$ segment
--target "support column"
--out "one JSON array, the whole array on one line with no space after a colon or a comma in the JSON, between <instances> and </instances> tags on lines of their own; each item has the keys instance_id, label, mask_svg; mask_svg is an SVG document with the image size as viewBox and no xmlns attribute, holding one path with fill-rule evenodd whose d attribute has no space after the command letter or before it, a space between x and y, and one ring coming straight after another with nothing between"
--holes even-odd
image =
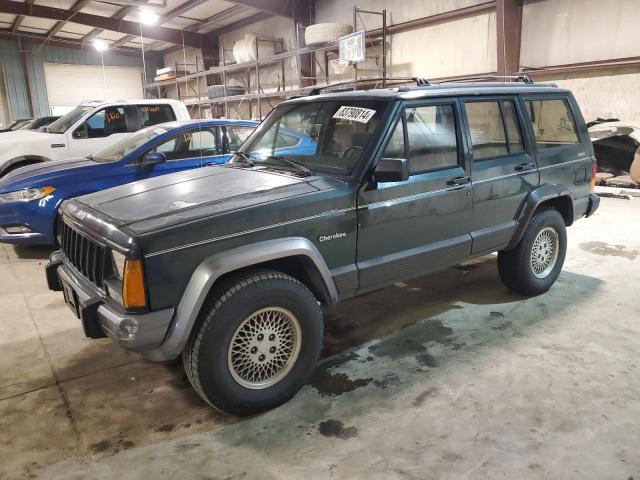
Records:
<instances>
[{"instance_id":1,"label":"support column","mask_svg":"<svg viewBox=\"0 0 640 480\"><path fill-rule=\"evenodd\" d=\"M496 22L497 44L497 75L512 75L520 70L520 58L522 15L522 0L496 0Z\"/></svg>"},{"instance_id":2,"label":"support column","mask_svg":"<svg viewBox=\"0 0 640 480\"><path fill-rule=\"evenodd\" d=\"M315 12L315 2L312 0L295 0L293 6L293 13L294 29L297 24L308 26L314 22ZM299 62L300 87L304 87L311 86L316 84L315 78L310 78L316 75L315 53L308 53L297 57L297 62Z\"/></svg>"}]
</instances>

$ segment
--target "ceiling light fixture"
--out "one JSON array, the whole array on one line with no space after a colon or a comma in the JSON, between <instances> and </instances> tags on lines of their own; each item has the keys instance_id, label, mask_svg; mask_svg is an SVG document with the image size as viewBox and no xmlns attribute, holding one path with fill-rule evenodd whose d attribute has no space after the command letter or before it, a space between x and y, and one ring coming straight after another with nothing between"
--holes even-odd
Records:
<instances>
[{"instance_id":1,"label":"ceiling light fixture","mask_svg":"<svg viewBox=\"0 0 640 480\"><path fill-rule=\"evenodd\" d=\"M93 41L92 39L92 44L95 49L100 52L103 52L109 49L107 42L101 39L94 39Z\"/></svg>"},{"instance_id":2,"label":"ceiling light fixture","mask_svg":"<svg viewBox=\"0 0 640 480\"><path fill-rule=\"evenodd\" d=\"M159 19L159 16L150 10L146 8L141 8L138 13L140 23L146 25L153 25L157 23Z\"/></svg>"}]
</instances>

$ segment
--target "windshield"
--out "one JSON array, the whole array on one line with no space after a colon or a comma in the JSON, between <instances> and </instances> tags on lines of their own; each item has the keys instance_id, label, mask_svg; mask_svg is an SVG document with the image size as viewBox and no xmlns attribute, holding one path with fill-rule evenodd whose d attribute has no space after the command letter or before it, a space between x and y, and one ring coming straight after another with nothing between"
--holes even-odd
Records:
<instances>
[{"instance_id":1,"label":"windshield","mask_svg":"<svg viewBox=\"0 0 640 480\"><path fill-rule=\"evenodd\" d=\"M87 113L95 109L94 107L88 106L79 106L74 109L61 117L57 120L51 123L47 128L47 132L50 133L63 134L74 124L82 117Z\"/></svg>"},{"instance_id":2,"label":"windshield","mask_svg":"<svg viewBox=\"0 0 640 480\"><path fill-rule=\"evenodd\" d=\"M102 163L106 163L119 161L126 155L142 146L152 139L169 131L168 129L156 126L143 129L128 137L100 151L92 156L93 160Z\"/></svg>"},{"instance_id":3,"label":"windshield","mask_svg":"<svg viewBox=\"0 0 640 480\"><path fill-rule=\"evenodd\" d=\"M309 170L340 175L350 175L377 131L388 104L387 102L366 100L340 100L336 101L320 101L283 106L276 109L246 141L240 151L257 164L266 163L292 168L296 163Z\"/></svg>"}]
</instances>

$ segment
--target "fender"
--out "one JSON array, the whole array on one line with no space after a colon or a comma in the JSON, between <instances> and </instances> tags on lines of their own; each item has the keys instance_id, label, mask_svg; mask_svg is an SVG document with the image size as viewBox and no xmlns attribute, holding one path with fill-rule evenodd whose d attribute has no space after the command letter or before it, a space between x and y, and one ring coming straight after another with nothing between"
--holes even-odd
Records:
<instances>
[{"instance_id":1,"label":"fender","mask_svg":"<svg viewBox=\"0 0 640 480\"><path fill-rule=\"evenodd\" d=\"M173 321L163 342L158 348L142 353L144 358L154 361L159 361L175 359L180 355L189 337L202 307L215 281L223 275L243 268L273 260L296 256L306 256L315 266L322 279L329 303L333 305L338 301L337 289L329 270L322 256L313 243L306 238L298 237L275 239L244 246L222 252L207 258L196 268L189 281L176 310Z\"/></svg>"},{"instance_id":2,"label":"fender","mask_svg":"<svg viewBox=\"0 0 640 480\"><path fill-rule=\"evenodd\" d=\"M0 168L0 176L3 176L13 165L24 162L26 164L23 166L31 165L37 163L41 163L49 160L48 158L40 156L32 155L25 156L21 156L13 158L5 162Z\"/></svg>"},{"instance_id":3,"label":"fender","mask_svg":"<svg viewBox=\"0 0 640 480\"><path fill-rule=\"evenodd\" d=\"M546 201L556 198L561 198L569 203L571 210L565 220L570 226L574 218L573 211L573 199L569 190L564 185L550 184L544 184L539 186L530 192L523 201L519 209L516 219L517 226L513 236L510 242L505 249L508 250L515 248L523 236L529 222L539 205Z\"/></svg>"}]
</instances>

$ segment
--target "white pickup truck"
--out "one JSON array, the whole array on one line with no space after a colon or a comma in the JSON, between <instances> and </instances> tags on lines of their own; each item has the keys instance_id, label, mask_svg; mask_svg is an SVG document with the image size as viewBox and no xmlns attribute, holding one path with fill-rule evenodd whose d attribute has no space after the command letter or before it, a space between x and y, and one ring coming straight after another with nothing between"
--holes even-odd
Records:
<instances>
[{"instance_id":1,"label":"white pickup truck","mask_svg":"<svg viewBox=\"0 0 640 480\"><path fill-rule=\"evenodd\" d=\"M181 101L166 99L146 99L148 100L106 102L98 101L83 103L48 126L45 132L19 130L0 134L0 178L15 169L31 164L46 161L88 156L147 126L177 120L187 120L191 118L186 107Z\"/></svg>"}]
</instances>

